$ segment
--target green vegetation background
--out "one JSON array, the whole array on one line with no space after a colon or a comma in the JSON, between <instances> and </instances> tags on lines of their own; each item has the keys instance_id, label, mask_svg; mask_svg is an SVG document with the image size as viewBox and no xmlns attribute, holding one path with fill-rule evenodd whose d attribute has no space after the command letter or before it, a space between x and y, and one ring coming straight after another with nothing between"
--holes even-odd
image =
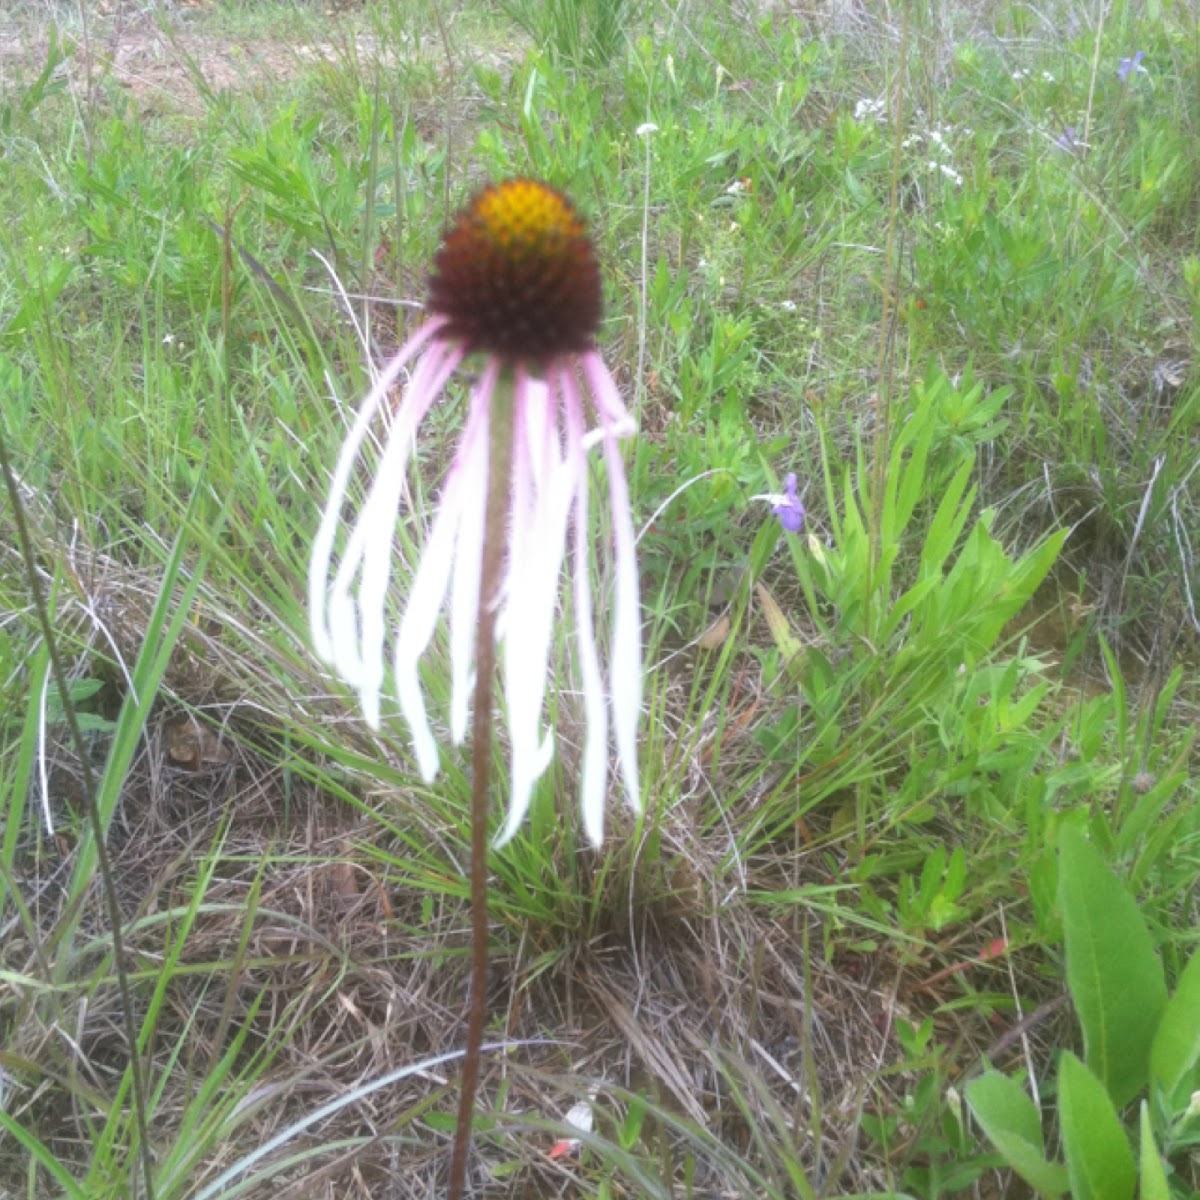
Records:
<instances>
[{"instance_id":1,"label":"green vegetation background","mask_svg":"<svg viewBox=\"0 0 1200 1200\"><path fill-rule=\"evenodd\" d=\"M525 834L493 860L494 1036L540 1039L488 1067L476 1176L483 1195L915 1195L1007 1186L1006 1167L956 1097L987 1063L1045 1086L1062 1051L1081 1049L1063 957L1060 831L1084 829L1138 909L1173 987L1194 942L1200 389L1194 360L1200 311L1200 24L1186 3L923 5L373 1L360 5L20 6L0 19L0 416L35 554L20 554L10 500L0 510L0 1193L128 1197L149 1138L158 1196L261 1195L328 1179L338 1194L423 1194L443 1169L454 1110L453 1068L409 1070L458 1045L465 969L466 764L450 757L435 789L419 783L399 720L374 739L310 657L303 605L307 550L339 441L368 373L418 322L425 271L448 214L486 179L529 173L566 190L590 219L607 275L603 348L639 417L628 455L646 607L645 822L618 815L602 855L581 849L572 777L579 710L565 654L551 711L562 750ZM124 923L148 1110L136 1120L106 915L74 750L27 584L31 567L43 584L92 762ZM414 554L460 421L461 393L432 415L400 540ZM1153 1113L1173 1195L1192 1195L1185 1088ZM563 1113L594 1090L598 1130L577 1155L547 1157ZM801 535L784 535L762 499L797 473L809 515ZM434 660L427 685L444 699L447 675Z\"/></svg>"}]
</instances>

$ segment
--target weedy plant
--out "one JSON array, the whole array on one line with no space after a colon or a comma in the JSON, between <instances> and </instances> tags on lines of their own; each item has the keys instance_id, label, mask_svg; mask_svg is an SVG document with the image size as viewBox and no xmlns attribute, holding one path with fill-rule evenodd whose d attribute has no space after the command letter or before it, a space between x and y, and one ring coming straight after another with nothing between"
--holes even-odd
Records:
<instances>
[{"instance_id":1,"label":"weedy plant","mask_svg":"<svg viewBox=\"0 0 1200 1200\"><path fill-rule=\"evenodd\" d=\"M1193 953L1179 975L1174 993L1169 994L1161 957L1135 899L1085 834L1085 822L1064 825L1059 836L1059 901L1069 989L1083 1038L1083 1059L1067 1048L1060 1055L1055 1083L1058 1129L1064 1162L1048 1159L1039 1107L1020 1083L992 1069L970 1082L965 1093L972 1112L1007 1164L1040 1195L1130 1200L1134 1196L1165 1198L1195 1188L1188 1153L1200 1140L1200 957ZM1103 834L1102 816L1092 831Z\"/></svg>"},{"instance_id":2,"label":"weedy plant","mask_svg":"<svg viewBox=\"0 0 1200 1200\"><path fill-rule=\"evenodd\" d=\"M620 51L645 7L644 0L548 0L544 4L527 0L506 0L502 6L505 14L528 34L536 44L565 66L582 68L602 66Z\"/></svg>"}]
</instances>

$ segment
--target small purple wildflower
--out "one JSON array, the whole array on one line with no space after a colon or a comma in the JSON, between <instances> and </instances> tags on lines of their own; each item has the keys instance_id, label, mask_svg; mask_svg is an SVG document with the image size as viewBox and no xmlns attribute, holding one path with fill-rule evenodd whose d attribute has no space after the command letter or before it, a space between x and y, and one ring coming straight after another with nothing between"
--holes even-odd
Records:
<instances>
[{"instance_id":1,"label":"small purple wildflower","mask_svg":"<svg viewBox=\"0 0 1200 1200\"><path fill-rule=\"evenodd\" d=\"M788 532L798 533L803 526L805 515L805 508L797 493L797 478L795 473L789 473L785 479L785 489L783 493L767 493L754 496L752 499L766 501L772 505L772 514L778 518L783 529Z\"/></svg>"},{"instance_id":2,"label":"small purple wildflower","mask_svg":"<svg viewBox=\"0 0 1200 1200\"><path fill-rule=\"evenodd\" d=\"M1076 127L1068 125L1056 140L1056 145L1062 152L1070 154L1076 153L1083 143L1078 139Z\"/></svg>"},{"instance_id":3,"label":"small purple wildflower","mask_svg":"<svg viewBox=\"0 0 1200 1200\"><path fill-rule=\"evenodd\" d=\"M1133 56L1121 58L1117 69L1117 76L1122 85L1128 86L1131 77L1138 73L1148 74L1147 69L1141 65L1144 55L1144 51L1139 50Z\"/></svg>"}]
</instances>

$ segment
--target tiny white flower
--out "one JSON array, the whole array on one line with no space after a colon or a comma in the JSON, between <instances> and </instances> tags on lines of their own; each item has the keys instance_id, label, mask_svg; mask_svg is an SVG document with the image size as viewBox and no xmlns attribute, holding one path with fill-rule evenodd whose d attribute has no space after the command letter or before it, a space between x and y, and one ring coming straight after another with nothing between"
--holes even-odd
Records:
<instances>
[{"instance_id":1,"label":"tiny white flower","mask_svg":"<svg viewBox=\"0 0 1200 1200\"><path fill-rule=\"evenodd\" d=\"M876 98L861 98L856 103L854 111L854 119L859 122L872 119L877 120L883 120L886 112L886 100L882 97Z\"/></svg>"},{"instance_id":2,"label":"tiny white flower","mask_svg":"<svg viewBox=\"0 0 1200 1200\"><path fill-rule=\"evenodd\" d=\"M953 183L957 187L961 187L963 183L963 177L949 165L932 160L927 163L930 170L934 170L938 171Z\"/></svg>"}]
</instances>

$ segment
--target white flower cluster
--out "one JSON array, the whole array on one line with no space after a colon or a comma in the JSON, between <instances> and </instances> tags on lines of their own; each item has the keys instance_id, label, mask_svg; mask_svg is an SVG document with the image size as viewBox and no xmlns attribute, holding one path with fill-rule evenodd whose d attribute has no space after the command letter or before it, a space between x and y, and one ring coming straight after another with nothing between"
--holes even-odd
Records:
<instances>
[{"instance_id":1,"label":"white flower cluster","mask_svg":"<svg viewBox=\"0 0 1200 1200\"><path fill-rule=\"evenodd\" d=\"M904 140L901 148L908 149L923 147L934 157L928 158L926 164L929 171L939 173L956 187L962 187L964 180L962 174L953 167L953 151L947 136L956 134L963 137L970 137L973 132L970 128L956 130L951 126L940 126L924 132L916 132Z\"/></svg>"},{"instance_id":2,"label":"white flower cluster","mask_svg":"<svg viewBox=\"0 0 1200 1200\"><path fill-rule=\"evenodd\" d=\"M876 98L862 98L857 101L854 111L854 119L858 122L873 120L883 124L886 120L886 113L887 107L885 98L881 96Z\"/></svg>"}]
</instances>

